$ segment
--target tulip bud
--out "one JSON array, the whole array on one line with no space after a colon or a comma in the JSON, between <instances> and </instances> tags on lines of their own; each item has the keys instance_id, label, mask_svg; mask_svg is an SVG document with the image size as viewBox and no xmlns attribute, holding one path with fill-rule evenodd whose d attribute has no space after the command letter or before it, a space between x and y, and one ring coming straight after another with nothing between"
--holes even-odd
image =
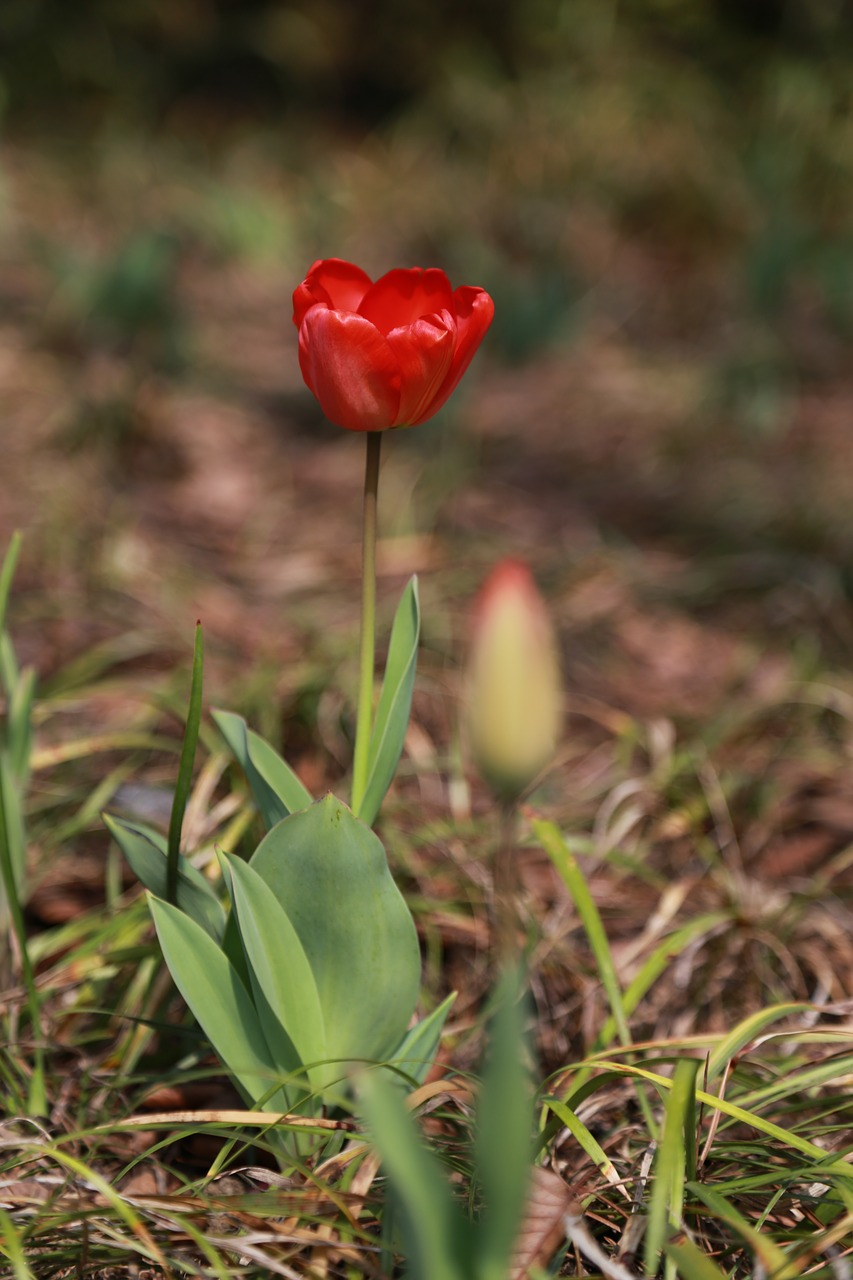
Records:
<instances>
[{"instance_id":1,"label":"tulip bud","mask_svg":"<svg viewBox=\"0 0 853 1280\"><path fill-rule=\"evenodd\" d=\"M505 798L514 797L524 790L554 755L562 719L562 691L554 631L543 599L526 564L514 559L504 559L494 569L479 592L474 608L468 679L468 722L472 755L480 772L493 789Z\"/></svg>"}]
</instances>

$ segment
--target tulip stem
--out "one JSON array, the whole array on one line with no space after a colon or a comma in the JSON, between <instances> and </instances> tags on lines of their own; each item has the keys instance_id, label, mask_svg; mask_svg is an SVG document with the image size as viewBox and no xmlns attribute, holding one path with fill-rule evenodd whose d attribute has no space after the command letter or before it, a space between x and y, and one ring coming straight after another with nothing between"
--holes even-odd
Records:
<instances>
[{"instance_id":1,"label":"tulip stem","mask_svg":"<svg viewBox=\"0 0 853 1280\"><path fill-rule=\"evenodd\" d=\"M367 788L370 738L372 722L375 656L376 580L377 501L382 432L378 431L366 432L366 457L363 514L362 569L362 603L360 657L360 674L353 769L352 796L353 811L358 814Z\"/></svg>"},{"instance_id":2,"label":"tulip stem","mask_svg":"<svg viewBox=\"0 0 853 1280\"><path fill-rule=\"evenodd\" d=\"M493 942L498 962L506 968L519 964L519 927L521 923L520 904L521 882L517 861L516 838L517 816L515 801L507 799L501 802L497 849L494 854L492 904L494 936Z\"/></svg>"}]
</instances>

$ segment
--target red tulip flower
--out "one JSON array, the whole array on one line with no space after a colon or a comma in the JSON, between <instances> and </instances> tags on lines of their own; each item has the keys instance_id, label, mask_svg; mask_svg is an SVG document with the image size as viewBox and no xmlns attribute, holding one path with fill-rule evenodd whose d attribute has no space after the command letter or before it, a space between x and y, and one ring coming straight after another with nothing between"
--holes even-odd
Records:
<instances>
[{"instance_id":1,"label":"red tulip flower","mask_svg":"<svg viewBox=\"0 0 853 1280\"><path fill-rule=\"evenodd\" d=\"M438 269L394 269L373 283L364 271L352 264L335 258L317 261L293 294L294 321L299 331L299 361L304 380L331 421L348 430L372 432L421 423L437 412L451 395L472 359L492 319L494 308L491 297L481 288L466 286L453 290L445 273Z\"/></svg>"}]
</instances>

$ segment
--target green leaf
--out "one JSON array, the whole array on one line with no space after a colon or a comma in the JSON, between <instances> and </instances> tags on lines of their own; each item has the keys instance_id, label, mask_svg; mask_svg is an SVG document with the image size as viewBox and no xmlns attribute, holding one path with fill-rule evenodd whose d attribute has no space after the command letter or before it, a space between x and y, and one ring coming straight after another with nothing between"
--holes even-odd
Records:
<instances>
[{"instance_id":1,"label":"green leaf","mask_svg":"<svg viewBox=\"0 0 853 1280\"><path fill-rule=\"evenodd\" d=\"M566 1127L586 1154L609 1182L615 1183L620 1181L614 1165L588 1128L578 1118L574 1110L558 1098L547 1096L542 1099L543 1104L560 1122L561 1126Z\"/></svg>"},{"instance_id":2,"label":"green leaf","mask_svg":"<svg viewBox=\"0 0 853 1280\"><path fill-rule=\"evenodd\" d=\"M25 783L29 774L32 734L32 712L35 690L36 675L33 668L27 668L19 674L17 681L9 699L7 721L7 746L10 764L14 775L20 784Z\"/></svg>"},{"instance_id":3,"label":"green leaf","mask_svg":"<svg viewBox=\"0 0 853 1280\"><path fill-rule=\"evenodd\" d=\"M206 931L185 913L150 894L149 904L163 953L175 983L215 1051L235 1079L250 1102L266 1110L285 1112L289 1107L288 1098L281 1089L273 1089L280 1075L271 1057L262 1026L250 996L230 962Z\"/></svg>"},{"instance_id":4,"label":"green leaf","mask_svg":"<svg viewBox=\"0 0 853 1280\"><path fill-rule=\"evenodd\" d=\"M15 531L11 538L0 569L0 633L5 629L5 615L12 584L20 552L22 537L20 531Z\"/></svg>"},{"instance_id":5,"label":"green leaf","mask_svg":"<svg viewBox=\"0 0 853 1280\"><path fill-rule=\"evenodd\" d=\"M212 711L212 717L247 776L253 796L265 826L270 830L283 818L304 809L313 803L313 798L287 763L261 736L249 729L244 719L236 714L223 711Z\"/></svg>"},{"instance_id":6,"label":"green leaf","mask_svg":"<svg viewBox=\"0 0 853 1280\"><path fill-rule=\"evenodd\" d=\"M664 1127L656 1160L656 1176L652 1190L645 1241L645 1270L647 1275L656 1275L658 1259L669 1236L681 1229L685 1183L695 1172L696 1117L695 1112L696 1075L700 1064L698 1059L683 1059L676 1063L666 1104ZM675 1260L669 1259L665 1265L665 1275L674 1276Z\"/></svg>"},{"instance_id":7,"label":"green leaf","mask_svg":"<svg viewBox=\"0 0 853 1280\"><path fill-rule=\"evenodd\" d=\"M803 1273L801 1265L774 1241L771 1236L759 1230L732 1205L727 1198L710 1187L694 1182L689 1185L690 1192L702 1200L714 1216L723 1222L747 1244L767 1274L773 1275L774 1280L792 1280Z\"/></svg>"},{"instance_id":8,"label":"green leaf","mask_svg":"<svg viewBox=\"0 0 853 1280\"><path fill-rule=\"evenodd\" d=\"M802 1002L789 1002L762 1009L744 1019L723 1038L709 1057L707 1073L708 1082L713 1080L744 1047L753 1041L769 1025L792 1014L809 1010L812 1006Z\"/></svg>"},{"instance_id":9,"label":"green leaf","mask_svg":"<svg viewBox=\"0 0 853 1280\"><path fill-rule=\"evenodd\" d=\"M476 1139L477 1165L482 1185L485 1205L478 1252L481 1264L479 1275L485 1280L503 1280L526 1202L532 1163L532 1112L528 1076L524 1063L526 1054L520 974L513 968L502 974L496 993L496 1010L489 1039L488 1057L477 1110Z\"/></svg>"},{"instance_id":10,"label":"green leaf","mask_svg":"<svg viewBox=\"0 0 853 1280\"><path fill-rule=\"evenodd\" d=\"M383 847L376 835L331 794L310 807L281 821L263 840L249 863L272 891L297 932L315 980L323 1013L328 1057L346 1062L351 1059L388 1060L406 1031L419 994L420 952L412 917L390 873Z\"/></svg>"},{"instance_id":11,"label":"green leaf","mask_svg":"<svg viewBox=\"0 0 853 1280\"><path fill-rule=\"evenodd\" d=\"M26 871L26 835L22 807L22 797L7 751L0 751L0 788L2 788L2 812L4 820L6 847L15 890L18 901L21 901ZM4 916L5 912L2 905L6 895L0 879L0 917Z\"/></svg>"},{"instance_id":12,"label":"green leaf","mask_svg":"<svg viewBox=\"0 0 853 1280\"><path fill-rule=\"evenodd\" d=\"M360 1079L359 1090L362 1106L393 1193L403 1208L404 1245L410 1280L465 1280L474 1273L462 1264L457 1243L467 1225L461 1221L448 1187L441 1176L438 1164L417 1135L400 1093L379 1073L367 1073Z\"/></svg>"},{"instance_id":13,"label":"green leaf","mask_svg":"<svg viewBox=\"0 0 853 1280\"><path fill-rule=\"evenodd\" d=\"M453 992L431 1013L408 1031L389 1060L389 1066L394 1068L393 1077L398 1080L400 1072L411 1079L417 1084L422 1084L435 1058L444 1024L457 993Z\"/></svg>"},{"instance_id":14,"label":"green leaf","mask_svg":"<svg viewBox=\"0 0 853 1280\"><path fill-rule=\"evenodd\" d=\"M664 1249L667 1259L671 1259L675 1264L679 1274L687 1280L727 1280L727 1275L708 1255L704 1253L688 1237L675 1241L664 1243Z\"/></svg>"},{"instance_id":15,"label":"green leaf","mask_svg":"<svg viewBox=\"0 0 853 1280\"><path fill-rule=\"evenodd\" d=\"M102 818L106 827L121 849L135 875L146 888L158 898L166 898L168 864L165 839L152 829L140 824L134 824L104 813ZM225 913L212 887L201 873L185 859L181 859L178 870L178 897L181 910L187 913L217 943L221 943L226 923Z\"/></svg>"},{"instance_id":16,"label":"green leaf","mask_svg":"<svg viewBox=\"0 0 853 1280\"><path fill-rule=\"evenodd\" d=\"M303 948L291 922L263 879L249 865L234 856L222 855L241 937L255 990L255 1000L272 1054L278 1066L289 1071L313 1064L322 1064L327 1056L325 1028L316 984ZM309 1069L308 1076L318 1088L329 1072ZM333 1079L340 1075L340 1069L333 1068Z\"/></svg>"},{"instance_id":17,"label":"green leaf","mask_svg":"<svg viewBox=\"0 0 853 1280\"><path fill-rule=\"evenodd\" d=\"M420 623L420 613L417 578L413 575L405 589L395 614L384 677L368 750L368 772L364 795L358 799L353 797L353 812L369 826L375 821L383 800L394 777L403 747L409 720L416 668Z\"/></svg>"},{"instance_id":18,"label":"green leaf","mask_svg":"<svg viewBox=\"0 0 853 1280\"><path fill-rule=\"evenodd\" d=\"M199 732L201 713L203 677L203 644L201 623L197 623L195 633L191 686L188 712L169 824L167 847L167 900L177 904L181 831L192 779L192 773Z\"/></svg>"}]
</instances>

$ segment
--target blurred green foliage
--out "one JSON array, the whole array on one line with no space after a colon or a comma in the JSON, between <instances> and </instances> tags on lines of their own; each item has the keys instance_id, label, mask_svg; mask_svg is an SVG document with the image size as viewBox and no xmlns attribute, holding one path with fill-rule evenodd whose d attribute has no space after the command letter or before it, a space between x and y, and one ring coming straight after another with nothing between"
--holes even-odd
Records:
<instances>
[{"instance_id":1,"label":"blurred green foliage","mask_svg":"<svg viewBox=\"0 0 853 1280\"><path fill-rule=\"evenodd\" d=\"M244 113L289 105L340 110L373 122L424 93L449 64L461 58L515 79L538 67L567 59L582 62L598 49L627 39L638 58L683 59L703 66L711 77L737 93L760 91L758 70L770 59L789 56L814 66L825 92L827 70L846 61L853 47L853 4L848 0L624 0L469 0L410 0L404 7L392 0L141 0L5 0L0 9L0 48L6 49L2 75L12 116L63 111L147 113L152 122L179 104L201 103L211 110Z\"/></svg>"}]
</instances>

